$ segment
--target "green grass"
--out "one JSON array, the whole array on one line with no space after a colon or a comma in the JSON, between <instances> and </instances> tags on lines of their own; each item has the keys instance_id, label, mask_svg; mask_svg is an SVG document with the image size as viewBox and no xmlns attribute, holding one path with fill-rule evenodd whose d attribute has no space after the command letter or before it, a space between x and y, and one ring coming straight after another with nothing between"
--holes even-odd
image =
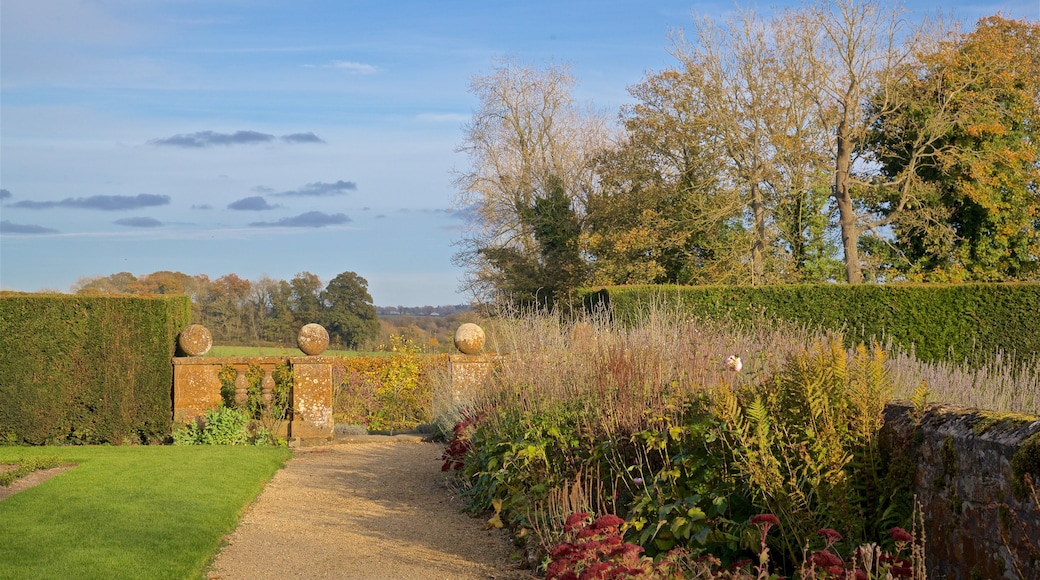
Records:
<instances>
[{"instance_id":1,"label":"green grass","mask_svg":"<svg viewBox=\"0 0 1040 580\"><path fill-rule=\"evenodd\" d=\"M129 446L121 447L0 447L0 463L14 463L28 457L47 456L78 464L75 468L0 502L0 579L92 578L177 579L200 578L206 565L219 549L222 537L233 530L244 509L291 454L287 448L214 446Z\"/></svg>"},{"instance_id":2,"label":"green grass","mask_svg":"<svg viewBox=\"0 0 1040 580\"><path fill-rule=\"evenodd\" d=\"M244 346L225 346L215 345L207 352L206 356L211 357L265 356L305 356L303 352L296 348L272 347ZM348 350L325 350L321 356L342 356L346 357L365 356L386 356L388 353L380 352L371 353Z\"/></svg>"}]
</instances>

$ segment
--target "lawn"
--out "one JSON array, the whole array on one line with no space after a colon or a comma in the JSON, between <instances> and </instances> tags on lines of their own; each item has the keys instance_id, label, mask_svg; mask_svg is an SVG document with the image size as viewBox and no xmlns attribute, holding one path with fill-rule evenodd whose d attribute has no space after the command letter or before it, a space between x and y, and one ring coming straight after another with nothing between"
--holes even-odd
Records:
<instances>
[{"instance_id":1,"label":"lawn","mask_svg":"<svg viewBox=\"0 0 1040 580\"><path fill-rule=\"evenodd\" d=\"M77 464L75 468L0 502L0 579L91 578L177 579L200 578L206 565L219 549L222 537L234 528L243 511L291 454L287 448L215 446L88 446L80 447L0 447L0 463L12 463L29 456L53 456Z\"/></svg>"},{"instance_id":2,"label":"lawn","mask_svg":"<svg viewBox=\"0 0 1040 580\"><path fill-rule=\"evenodd\" d=\"M228 346L214 345L205 355L209 357L267 356L283 356L288 357L305 356L303 352L297 348L245 346ZM349 350L325 350L321 356L342 356L346 357L363 356L387 356L386 352L370 353Z\"/></svg>"}]
</instances>

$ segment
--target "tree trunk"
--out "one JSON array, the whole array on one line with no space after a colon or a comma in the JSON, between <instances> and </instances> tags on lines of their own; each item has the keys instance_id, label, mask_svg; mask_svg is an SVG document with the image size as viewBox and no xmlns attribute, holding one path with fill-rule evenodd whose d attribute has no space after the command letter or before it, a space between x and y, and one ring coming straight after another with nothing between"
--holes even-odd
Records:
<instances>
[{"instance_id":1,"label":"tree trunk","mask_svg":"<svg viewBox=\"0 0 1040 580\"><path fill-rule=\"evenodd\" d=\"M837 130L837 145L835 165L835 183L833 195L839 209L839 220L846 268L847 280L849 284L858 284L862 282L862 270L858 254L858 243L859 231L856 222L850 189L849 177L851 162L851 145L849 141L847 120L843 119L839 124Z\"/></svg>"},{"instance_id":2,"label":"tree trunk","mask_svg":"<svg viewBox=\"0 0 1040 580\"><path fill-rule=\"evenodd\" d=\"M751 205L755 226L755 233L752 251L752 285L758 286L764 284L764 257L766 240L765 215L765 209L762 192L757 182L751 182Z\"/></svg>"}]
</instances>

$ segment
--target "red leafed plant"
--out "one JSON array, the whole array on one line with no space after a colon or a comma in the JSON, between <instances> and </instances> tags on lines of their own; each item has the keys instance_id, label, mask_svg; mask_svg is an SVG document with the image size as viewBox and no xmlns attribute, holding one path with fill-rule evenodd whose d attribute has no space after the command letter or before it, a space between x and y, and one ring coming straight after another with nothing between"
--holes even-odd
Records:
<instances>
[{"instance_id":1,"label":"red leafed plant","mask_svg":"<svg viewBox=\"0 0 1040 580\"><path fill-rule=\"evenodd\" d=\"M584 580L639 577L648 578L683 578L681 563L685 558L685 553L680 548L668 552L665 557L656 562L642 555L644 548L623 541L620 527L625 521L614 515L605 515L594 519L589 513L575 513L568 517L565 523L563 541L551 549L549 554L550 560L546 569L546 580Z\"/></svg>"},{"instance_id":2,"label":"red leafed plant","mask_svg":"<svg viewBox=\"0 0 1040 580\"><path fill-rule=\"evenodd\" d=\"M440 471L461 470L464 465L464 459L466 455L472 448L471 434L473 425L479 420L479 415L464 414L462 419L453 427L453 435L441 457L444 461Z\"/></svg>"}]
</instances>

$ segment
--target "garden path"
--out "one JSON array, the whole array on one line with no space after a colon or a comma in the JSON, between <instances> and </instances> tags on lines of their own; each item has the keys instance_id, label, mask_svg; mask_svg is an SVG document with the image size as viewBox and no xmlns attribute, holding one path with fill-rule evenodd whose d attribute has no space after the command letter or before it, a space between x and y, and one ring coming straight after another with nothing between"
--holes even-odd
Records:
<instances>
[{"instance_id":1,"label":"garden path","mask_svg":"<svg viewBox=\"0 0 1040 580\"><path fill-rule=\"evenodd\" d=\"M450 489L447 474L440 472L442 446L411 436L364 436L338 440L334 445L300 449L274 477L248 509L207 572L209 580L319 578L388 580L431 579L514 580L534 578L509 562L513 549L502 530L483 530L485 520L460 513L461 501Z\"/></svg>"}]
</instances>

